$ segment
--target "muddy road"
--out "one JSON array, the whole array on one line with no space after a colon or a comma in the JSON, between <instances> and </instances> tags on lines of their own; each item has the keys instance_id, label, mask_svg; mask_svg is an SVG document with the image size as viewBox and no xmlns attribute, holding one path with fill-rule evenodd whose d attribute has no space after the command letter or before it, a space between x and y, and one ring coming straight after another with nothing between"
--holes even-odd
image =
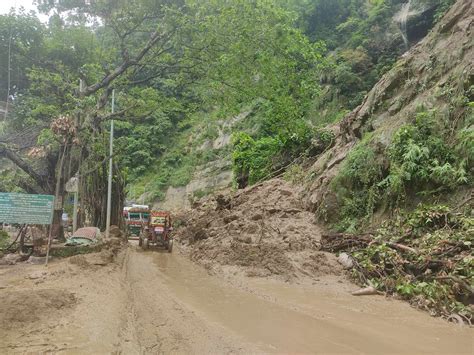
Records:
<instances>
[{"instance_id":1,"label":"muddy road","mask_svg":"<svg viewBox=\"0 0 474 355\"><path fill-rule=\"evenodd\" d=\"M412 308L405 303L378 296L354 297L348 293L356 287L335 276L321 278L313 282L294 284L259 278L243 278L231 275L209 275L206 270L191 262L177 252L172 254L155 251L144 252L132 245L119 255L114 262L106 263L98 255L79 256L53 263L48 267L29 265L0 268L0 353L46 352L139 354L152 353L381 353L473 354L473 329L453 325Z\"/></svg>"}]
</instances>

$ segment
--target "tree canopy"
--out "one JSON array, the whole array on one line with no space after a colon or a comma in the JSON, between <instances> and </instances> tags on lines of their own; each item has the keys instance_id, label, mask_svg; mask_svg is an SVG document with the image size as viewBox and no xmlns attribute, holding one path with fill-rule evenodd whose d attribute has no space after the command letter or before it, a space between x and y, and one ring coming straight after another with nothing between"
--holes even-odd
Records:
<instances>
[{"instance_id":1,"label":"tree canopy","mask_svg":"<svg viewBox=\"0 0 474 355\"><path fill-rule=\"evenodd\" d=\"M181 174L208 158L186 154L185 138L189 128L215 117L228 117L250 109L254 126L234 135L233 168L243 186L270 175L290 161L307 152L316 136L324 147L330 137L321 128L358 104L365 93L404 49L400 34L388 40L384 26L399 8L402 1L375 0L278 0L207 0L120 0L38 0L38 10L49 15L49 23L41 23L33 13L18 12L0 16L0 97L14 106L0 126L0 156L14 163L7 169L24 191L64 194L64 184L73 175L83 176L81 189L91 195L104 189L107 152L108 120L117 119L116 176L121 192L127 181L135 181L160 166L164 173L156 178L161 186L187 181ZM98 219L101 214L101 201L90 200L89 212ZM116 111L111 113L111 94L114 89L116 93Z\"/></svg>"}]
</instances>

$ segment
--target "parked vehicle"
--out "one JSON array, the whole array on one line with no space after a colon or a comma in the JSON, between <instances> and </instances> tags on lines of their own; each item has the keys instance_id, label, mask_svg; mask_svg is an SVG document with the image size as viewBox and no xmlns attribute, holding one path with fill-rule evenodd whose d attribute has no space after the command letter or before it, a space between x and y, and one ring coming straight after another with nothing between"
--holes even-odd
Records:
<instances>
[{"instance_id":1,"label":"parked vehicle","mask_svg":"<svg viewBox=\"0 0 474 355\"><path fill-rule=\"evenodd\" d=\"M139 245L145 249L147 249L151 246L162 246L166 248L168 252L172 252L173 244L173 239L171 233L173 229L172 224L170 212L166 211L150 211L150 217L148 223L144 225L140 234L139 239Z\"/></svg>"},{"instance_id":2,"label":"parked vehicle","mask_svg":"<svg viewBox=\"0 0 474 355\"><path fill-rule=\"evenodd\" d=\"M86 227L82 228L79 228L71 237L66 240L65 246L87 246L97 244L101 242L102 237L101 233L99 229L95 227Z\"/></svg>"},{"instance_id":3,"label":"parked vehicle","mask_svg":"<svg viewBox=\"0 0 474 355\"><path fill-rule=\"evenodd\" d=\"M130 207L125 207L123 213L128 232L130 236L135 238L139 236L144 225L147 225L149 220L150 215L150 211L149 206L145 205L133 205Z\"/></svg>"}]
</instances>

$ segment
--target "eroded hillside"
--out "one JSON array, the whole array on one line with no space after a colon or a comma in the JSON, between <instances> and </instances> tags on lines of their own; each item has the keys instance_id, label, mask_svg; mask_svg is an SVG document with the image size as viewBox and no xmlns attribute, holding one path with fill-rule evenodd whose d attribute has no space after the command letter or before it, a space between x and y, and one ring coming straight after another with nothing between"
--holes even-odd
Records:
<instances>
[{"instance_id":1,"label":"eroded hillside","mask_svg":"<svg viewBox=\"0 0 474 355\"><path fill-rule=\"evenodd\" d=\"M473 242L471 210L472 204L472 109L474 74L472 25L474 20L473 6L470 0L459 0L427 37L402 57L392 70L382 77L358 107L337 124L330 127L334 140L320 156L289 168L282 176L288 180L275 179L232 193L202 200L183 221L185 225L178 235L191 259L216 272L242 273L248 276L275 276L293 280L341 272L334 256L323 251L348 252L343 258L351 260L348 267L359 282L389 294L397 294L431 313L450 317L454 313L458 322L469 322L472 318L472 253L470 247ZM335 228L347 233L334 233Z\"/></svg>"},{"instance_id":2,"label":"eroded hillside","mask_svg":"<svg viewBox=\"0 0 474 355\"><path fill-rule=\"evenodd\" d=\"M462 0L456 3L441 22L422 41L407 52L396 64L374 87L365 98L362 104L345 117L340 124L333 126L336 138L333 147L320 156L309 170L310 179L301 194L307 208L329 221L335 221L341 218L341 210L351 191L368 189L372 186L360 186L379 183L391 175L391 162L389 156L389 147L401 126L415 123L417 115L428 114L434 116L429 124L440 125L441 135L452 135L444 139L452 141L459 132L472 132L472 110L467 103L473 100L474 71L473 32L474 11L472 1ZM367 146L367 150L361 152L361 174L375 170L374 176L369 176L358 185L343 182L338 185L335 179L345 167L352 152L358 152L353 148ZM435 190L435 186L425 186L421 184L412 191L410 197L423 188ZM472 160L466 172L472 182ZM372 208L371 213L386 201L378 201ZM469 158L469 151L463 156L459 156L458 160ZM417 184L415 179L405 184ZM355 216L363 219L365 211L361 211L363 215Z\"/></svg>"}]
</instances>

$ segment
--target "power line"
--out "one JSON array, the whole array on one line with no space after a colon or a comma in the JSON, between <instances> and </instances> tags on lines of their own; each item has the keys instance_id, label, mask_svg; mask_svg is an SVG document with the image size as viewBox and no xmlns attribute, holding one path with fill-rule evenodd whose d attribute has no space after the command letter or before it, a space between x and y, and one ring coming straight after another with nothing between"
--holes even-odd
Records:
<instances>
[{"instance_id":1,"label":"power line","mask_svg":"<svg viewBox=\"0 0 474 355\"><path fill-rule=\"evenodd\" d=\"M11 48L13 33L13 22L10 22L9 36L8 53L8 57L7 70L8 68L7 77L7 89L6 106L4 115L4 119L6 120L8 115L9 103L10 98L11 82ZM14 3L15 14L16 14L17 6L17 1L15 0Z\"/></svg>"},{"instance_id":2,"label":"power line","mask_svg":"<svg viewBox=\"0 0 474 355\"><path fill-rule=\"evenodd\" d=\"M7 76L7 89L6 106L4 115L4 119L6 120L8 115L9 104L10 96L11 76L11 45L13 32L12 27L12 23L10 23L9 36L8 52L8 56L7 61L8 59L7 68L8 69ZM15 2L15 10L16 8L16 0Z\"/></svg>"},{"instance_id":3,"label":"power line","mask_svg":"<svg viewBox=\"0 0 474 355\"><path fill-rule=\"evenodd\" d=\"M20 149L29 146L32 142L36 140L42 129L46 128L46 126L30 126L20 131L5 133L2 135L0 135L0 143L11 143L16 145Z\"/></svg>"}]
</instances>

